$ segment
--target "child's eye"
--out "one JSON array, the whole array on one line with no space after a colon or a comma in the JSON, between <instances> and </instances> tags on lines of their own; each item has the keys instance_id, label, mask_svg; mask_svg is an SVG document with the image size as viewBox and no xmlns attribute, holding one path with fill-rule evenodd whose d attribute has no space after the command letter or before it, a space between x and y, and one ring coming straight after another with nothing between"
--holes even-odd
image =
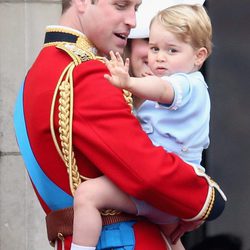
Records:
<instances>
[{"instance_id":1,"label":"child's eye","mask_svg":"<svg viewBox=\"0 0 250 250\"><path fill-rule=\"evenodd\" d=\"M160 51L159 50L157 47L151 47L150 50L155 53L156 52Z\"/></svg>"},{"instance_id":2,"label":"child's eye","mask_svg":"<svg viewBox=\"0 0 250 250\"><path fill-rule=\"evenodd\" d=\"M177 52L177 50L173 48L169 48L171 49L168 49L169 54L173 54Z\"/></svg>"}]
</instances>

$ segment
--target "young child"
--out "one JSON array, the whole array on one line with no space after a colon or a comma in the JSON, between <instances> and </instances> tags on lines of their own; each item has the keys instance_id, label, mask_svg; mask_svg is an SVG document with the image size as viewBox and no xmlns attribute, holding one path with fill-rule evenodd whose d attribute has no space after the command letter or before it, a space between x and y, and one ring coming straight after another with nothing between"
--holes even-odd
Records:
<instances>
[{"instance_id":1,"label":"young child","mask_svg":"<svg viewBox=\"0 0 250 250\"><path fill-rule=\"evenodd\" d=\"M167 151L174 152L187 162L203 168L200 164L203 150L209 146L209 140L210 99L204 78L199 70L211 52L212 44L212 29L210 20L204 8L200 5L187 5L181 4L163 10L156 15L151 22L150 29L148 63L154 75L141 78L130 77L128 72L129 62L127 58L124 65L122 57L117 53L110 52L111 60L106 62L111 74L103 76L117 87L128 90L142 99L136 106L135 112L144 130L155 145L164 147ZM178 225L179 219L174 216L164 213L146 203L126 194L103 175L102 177L86 181L80 185L75 194L73 244L81 246L89 246L93 248L74 248L78 249L94 249L97 244L102 226L102 222L99 210L107 208L113 208L128 213L144 216L161 227L163 233L167 239ZM175 250L185 249L179 239L176 244L171 244L171 248Z\"/></svg>"}]
</instances>

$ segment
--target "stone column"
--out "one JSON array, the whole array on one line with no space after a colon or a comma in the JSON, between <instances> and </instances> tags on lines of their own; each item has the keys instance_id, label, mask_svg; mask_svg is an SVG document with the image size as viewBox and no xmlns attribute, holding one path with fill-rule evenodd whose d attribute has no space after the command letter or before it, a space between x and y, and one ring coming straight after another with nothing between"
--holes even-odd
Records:
<instances>
[{"instance_id":1,"label":"stone column","mask_svg":"<svg viewBox=\"0 0 250 250\"><path fill-rule=\"evenodd\" d=\"M13 109L18 90L23 80L28 69L31 65L39 51L43 43L45 26L49 24L56 24L60 15L61 7L61 0L0 0L0 249L11 250L17 249L28 250L47 250L52 249L48 243L45 226L44 213L39 204L32 188L16 143L13 126Z\"/></svg>"}]
</instances>

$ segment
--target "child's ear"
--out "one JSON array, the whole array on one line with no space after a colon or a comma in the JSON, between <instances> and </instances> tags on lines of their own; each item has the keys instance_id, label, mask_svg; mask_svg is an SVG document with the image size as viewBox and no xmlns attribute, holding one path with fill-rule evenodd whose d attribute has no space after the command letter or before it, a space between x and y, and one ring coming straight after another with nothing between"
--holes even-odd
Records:
<instances>
[{"instance_id":1,"label":"child's ear","mask_svg":"<svg viewBox=\"0 0 250 250\"><path fill-rule=\"evenodd\" d=\"M206 48L204 47L201 48L196 51L196 56L195 65L201 67L204 62L207 58L208 53Z\"/></svg>"}]
</instances>

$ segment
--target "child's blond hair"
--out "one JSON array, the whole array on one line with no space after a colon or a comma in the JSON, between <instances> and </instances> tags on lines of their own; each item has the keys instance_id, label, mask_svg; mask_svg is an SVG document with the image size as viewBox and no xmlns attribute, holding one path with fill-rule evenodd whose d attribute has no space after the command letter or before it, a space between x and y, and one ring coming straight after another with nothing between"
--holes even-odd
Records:
<instances>
[{"instance_id":1,"label":"child's blond hair","mask_svg":"<svg viewBox=\"0 0 250 250\"><path fill-rule=\"evenodd\" d=\"M173 33L180 39L185 42L190 44L194 49L198 49L203 47L207 48L208 56L212 53L212 28L211 21L205 9L202 5L179 4L174 6L169 7L159 12L152 20L150 26L151 28L152 23L156 21L165 27L167 31Z\"/></svg>"}]
</instances>

